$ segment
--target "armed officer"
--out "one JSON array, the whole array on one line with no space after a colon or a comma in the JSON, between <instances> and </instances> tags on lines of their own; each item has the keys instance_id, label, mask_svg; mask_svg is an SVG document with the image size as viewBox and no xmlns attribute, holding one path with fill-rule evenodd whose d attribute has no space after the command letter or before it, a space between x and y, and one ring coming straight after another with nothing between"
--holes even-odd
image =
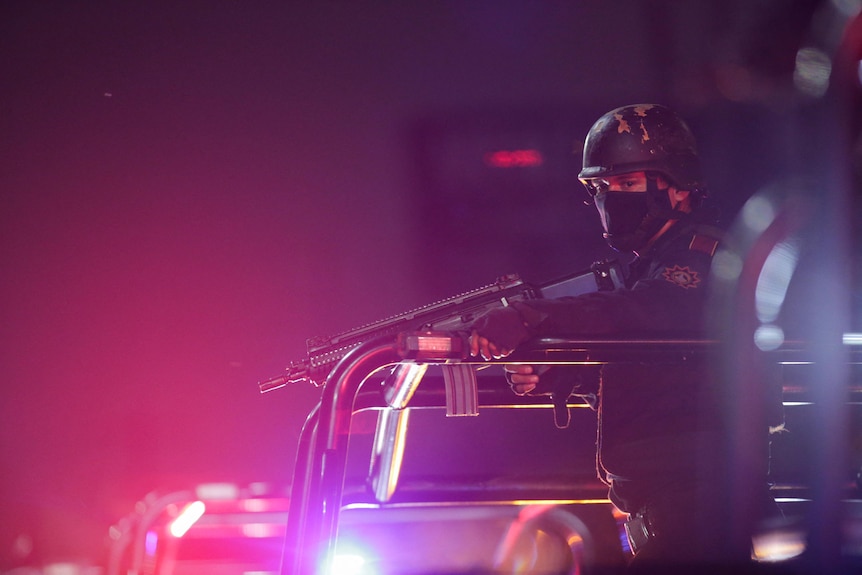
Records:
<instances>
[{"instance_id":1,"label":"armed officer","mask_svg":"<svg viewBox=\"0 0 862 575\"><path fill-rule=\"evenodd\" d=\"M533 300L490 311L472 324L471 354L488 360L505 358L522 343L534 337L704 337L707 290L711 261L722 238L715 213L703 204L707 196L693 134L681 118L665 106L640 103L615 109L600 117L586 135L580 178L599 214L607 243L615 250L635 256L628 266L624 288L550 300ZM590 378L585 367L554 367L511 364L504 366L512 388L517 394L539 393L566 378L574 387L573 393L588 397L598 412L597 467L601 479L609 486L609 499L629 517L626 528L634 555L633 565L693 564L723 566L750 561L750 537L731 537L719 529L722 510L732 503L725 500L726 474L721 458L713 457L725 437L718 384L705 360L671 363L614 363L602 367L600 377ZM763 488L764 509L770 506L766 480L768 424L764 422L763 447L763 476L756 479Z\"/></svg>"}]
</instances>

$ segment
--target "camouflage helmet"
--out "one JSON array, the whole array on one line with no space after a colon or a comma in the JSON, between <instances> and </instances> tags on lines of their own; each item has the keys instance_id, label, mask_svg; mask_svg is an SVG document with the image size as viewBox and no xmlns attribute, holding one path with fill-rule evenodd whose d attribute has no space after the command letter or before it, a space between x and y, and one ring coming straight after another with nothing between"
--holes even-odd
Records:
<instances>
[{"instance_id":1,"label":"camouflage helmet","mask_svg":"<svg viewBox=\"0 0 862 575\"><path fill-rule=\"evenodd\" d=\"M657 172L667 176L678 188L704 194L705 190L694 136L683 120L669 108L656 104L638 104L617 108L605 114L596 121L587 135L584 145L582 169L578 177L583 180L641 171Z\"/></svg>"}]
</instances>

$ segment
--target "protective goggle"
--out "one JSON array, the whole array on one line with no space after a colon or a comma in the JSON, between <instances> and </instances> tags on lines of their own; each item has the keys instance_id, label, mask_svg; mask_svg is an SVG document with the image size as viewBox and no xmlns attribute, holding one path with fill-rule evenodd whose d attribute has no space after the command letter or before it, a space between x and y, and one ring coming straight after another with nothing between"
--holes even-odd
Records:
<instances>
[{"instance_id":1,"label":"protective goggle","mask_svg":"<svg viewBox=\"0 0 862 575\"><path fill-rule=\"evenodd\" d=\"M593 178L591 179L584 179L580 180L584 186L591 199L600 194L607 193L609 186L609 181L599 178Z\"/></svg>"}]
</instances>

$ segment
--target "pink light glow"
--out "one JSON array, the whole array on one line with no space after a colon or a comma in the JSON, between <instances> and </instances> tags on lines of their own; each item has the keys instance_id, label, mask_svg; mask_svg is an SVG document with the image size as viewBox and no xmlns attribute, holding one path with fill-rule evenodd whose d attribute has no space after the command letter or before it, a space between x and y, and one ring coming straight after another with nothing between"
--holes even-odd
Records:
<instances>
[{"instance_id":1,"label":"pink light glow","mask_svg":"<svg viewBox=\"0 0 862 575\"><path fill-rule=\"evenodd\" d=\"M535 149L524 149L520 150L501 150L485 154L484 159L485 163L491 167L500 168L535 167L541 166L544 160L541 152Z\"/></svg>"},{"instance_id":2,"label":"pink light glow","mask_svg":"<svg viewBox=\"0 0 862 575\"><path fill-rule=\"evenodd\" d=\"M180 514L171 524L169 530L171 535L178 538L183 536L201 517L204 513L206 509L205 504L201 501L196 501L187 505Z\"/></svg>"}]
</instances>

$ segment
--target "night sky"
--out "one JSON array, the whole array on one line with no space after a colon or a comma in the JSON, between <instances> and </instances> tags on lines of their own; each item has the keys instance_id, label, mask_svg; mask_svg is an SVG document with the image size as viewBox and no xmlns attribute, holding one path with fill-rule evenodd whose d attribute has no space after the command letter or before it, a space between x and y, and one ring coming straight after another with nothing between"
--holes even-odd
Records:
<instances>
[{"instance_id":1,"label":"night sky","mask_svg":"<svg viewBox=\"0 0 862 575\"><path fill-rule=\"evenodd\" d=\"M148 492L216 481L289 483L297 433L320 392L301 384L261 396L256 385L304 354L306 338L351 328L474 287L513 270L543 281L606 255L598 224L577 189L577 144L596 117L616 106L655 100L678 108L699 135L707 173L729 217L747 196L794 162L796 130L786 124L796 105L787 88L796 49L807 31L810 2L775 24L773 2L684 2L266 2L12 2L0 7L0 380L1 568L14 562L7 547L20 532L34 534L37 558L99 557L107 528ZM536 173L497 172L482 163L482 152L519 147L541 148L548 162ZM462 219L432 219L425 210L430 198L442 198ZM550 196L554 203L526 212Z\"/></svg>"}]
</instances>

